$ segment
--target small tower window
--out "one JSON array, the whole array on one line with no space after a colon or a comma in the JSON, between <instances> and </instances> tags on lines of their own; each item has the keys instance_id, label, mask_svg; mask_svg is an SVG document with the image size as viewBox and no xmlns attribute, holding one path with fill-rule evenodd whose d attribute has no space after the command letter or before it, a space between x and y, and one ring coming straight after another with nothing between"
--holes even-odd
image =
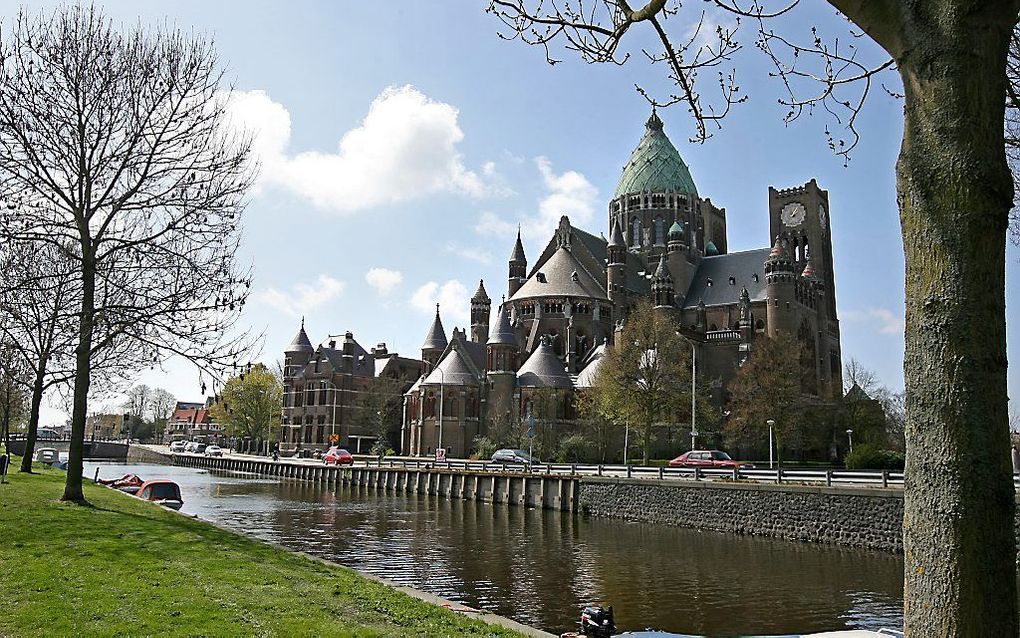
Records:
<instances>
[{"instance_id":1,"label":"small tower window","mask_svg":"<svg viewBox=\"0 0 1020 638\"><path fill-rule=\"evenodd\" d=\"M732 276L730 276L728 280L730 286L735 285L735 278Z\"/></svg>"},{"instance_id":2,"label":"small tower window","mask_svg":"<svg viewBox=\"0 0 1020 638\"><path fill-rule=\"evenodd\" d=\"M665 243L664 220L660 217L655 219L655 244L660 245Z\"/></svg>"},{"instance_id":3,"label":"small tower window","mask_svg":"<svg viewBox=\"0 0 1020 638\"><path fill-rule=\"evenodd\" d=\"M641 221L636 218L632 222L632 247L640 247L641 243Z\"/></svg>"}]
</instances>

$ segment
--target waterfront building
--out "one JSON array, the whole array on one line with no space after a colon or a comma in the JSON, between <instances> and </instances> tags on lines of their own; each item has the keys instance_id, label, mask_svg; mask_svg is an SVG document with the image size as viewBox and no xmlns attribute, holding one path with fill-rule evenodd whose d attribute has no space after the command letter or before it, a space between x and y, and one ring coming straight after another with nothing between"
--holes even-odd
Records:
<instances>
[{"instance_id":1,"label":"waterfront building","mask_svg":"<svg viewBox=\"0 0 1020 638\"><path fill-rule=\"evenodd\" d=\"M103 413L89 415L86 420L85 435L85 440L105 440L118 438L125 436L127 419L125 414L118 414Z\"/></svg>"},{"instance_id":2,"label":"waterfront building","mask_svg":"<svg viewBox=\"0 0 1020 638\"><path fill-rule=\"evenodd\" d=\"M223 436L222 426L212 418L210 411L211 404L213 399L211 398L206 402L186 402L178 401L170 418L167 422L164 437L169 441L196 441L211 444L222 442Z\"/></svg>"},{"instance_id":3,"label":"waterfront building","mask_svg":"<svg viewBox=\"0 0 1020 638\"><path fill-rule=\"evenodd\" d=\"M571 427L575 393L591 385L602 357L630 310L642 299L650 300L659 311L670 313L697 356L699 378L713 380L720 410L726 399L725 385L753 352L756 339L793 334L803 345L803 395L814 405L831 405L840 399L842 365L834 283L828 193L814 181L789 189L768 188L769 235L764 247L730 253L727 231L728 212L699 194L689 170L653 112L645 124L645 132L625 166L608 209L607 238L572 226L566 215L529 270L519 231L510 254L506 295L495 309L482 281L470 302L470 330L455 328L448 339L438 309L422 346L420 376L406 393L401 442L404 453L431 456L440 445L453 457L470 454L474 438L503 423L521 424L530 413L555 429Z\"/></svg>"},{"instance_id":4,"label":"waterfront building","mask_svg":"<svg viewBox=\"0 0 1020 638\"><path fill-rule=\"evenodd\" d=\"M379 343L369 351L361 346L350 331L339 337L330 336L326 343L313 347L302 321L301 327L292 342L284 351L283 388L283 409L280 446L281 452L287 454L300 450L323 451L333 444L344 446L353 453L368 453L379 439L378 413L390 394L397 407L391 428L386 434L388 446L398 450L400 425L399 407L401 395L421 373L422 361L390 353L385 343Z\"/></svg>"}]
</instances>

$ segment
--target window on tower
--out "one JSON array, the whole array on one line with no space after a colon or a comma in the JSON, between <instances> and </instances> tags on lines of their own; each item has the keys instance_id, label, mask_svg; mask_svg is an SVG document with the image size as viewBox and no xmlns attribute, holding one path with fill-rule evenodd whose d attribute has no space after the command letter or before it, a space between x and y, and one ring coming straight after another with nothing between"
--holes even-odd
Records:
<instances>
[{"instance_id":1,"label":"window on tower","mask_svg":"<svg viewBox=\"0 0 1020 638\"><path fill-rule=\"evenodd\" d=\"M635 217L632 222L632 247L640 247L641 243L641 221Z\"/></svg>"},{"instance_id":2,"label":"window on tower","mask_svg":"<svg viewBox=\"0 0 1020 638\"><path fill-rule=\"evenodd\" d=\"M660 217L655 219L655 244L660 245L665 243L664 220Z\"/></svg>"}]
</instances>

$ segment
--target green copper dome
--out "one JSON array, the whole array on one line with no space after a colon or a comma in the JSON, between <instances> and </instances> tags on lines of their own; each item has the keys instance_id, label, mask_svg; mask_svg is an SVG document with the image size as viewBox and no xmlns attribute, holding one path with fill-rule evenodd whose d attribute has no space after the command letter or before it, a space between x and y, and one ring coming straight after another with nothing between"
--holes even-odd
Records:
<instances>
[{"instance_id":1,"label":"green copper dome","mask_svg":"<svg viewBox=\"0 0 1020 638\"><path fill-rule=\"evenodd\" d=\"M670 237L674 237L682 238L684 233L683 227L679 223L675 221L669 229L668 234Z\"/></svg>"},{"instance_id":2,"label":"green copper dome","mask_svg":"<svg viewBox=\"0 0 1020 638\"><path fill-rule=\"evenodd\" d=\"M624 168L614 198L628 194L646 192L678 192L691 194L697 196L697 191L689 170L676 149L663 131L663 123L654 110L646 123L646 131Z\"/></svg>"}]
</instances>

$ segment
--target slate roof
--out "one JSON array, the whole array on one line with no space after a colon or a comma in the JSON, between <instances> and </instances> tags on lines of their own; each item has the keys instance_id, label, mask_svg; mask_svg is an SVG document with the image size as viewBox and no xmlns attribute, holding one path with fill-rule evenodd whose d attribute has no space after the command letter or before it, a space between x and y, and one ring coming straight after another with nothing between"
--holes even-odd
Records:
<instances>
[{"instance_id":1,"label":"slate roof","mask_svg":"<svg viewBox=\"0 0 1020 638\"><path fill-rule=\"evenodd\" d=\"M605 292L605 286L599 283L578 260L567 247L560 246L551 257L534 270L531 276L510 299L516 300L554 296L568 296L578 298L608 299Z\"/></svg>"},{"instance_id":2,"label":"slate roof","mask_svg":"<svg viewBox=\"0 0 1020 638\"><path fill-rule=\"evenodd\" d=\"M518 371L517 378L519 387L573 388L573 382L570 376L566 371L563 363L556 355L552 347L543 339L535 350Z\"/></svg>"},{"instance_id":3,"label":"slate roof","mask_svg":"<svg viewBox=\"0 0 1020 638\"><path fill-rule=\"evenodd\" d=\"M491 301L486 292L484 286L484 282L480 278L478 287L471 300L474 301L485 302L489 302Z\"/></svg>"},{"instance_id":4,"label":"slate roof","mask_svg":"<svg viewBox=\"0 0 1020 638\"><path fill-rule=\"evenodd\" d=\"M516 336L509 321L509 311L505 306L501 306L497 311L495 319L491 325L487 345L516 345Z\"/></svg>"},{"instance_id":5,"label":"slate roof","mask_svg":"<svg viewBox=\"0 0 1020 638\"><path fill-rule=\"evenodd\" d=\"M614 198L631 193L650 192L679 192L697 195L697 191L689 170L676 149L663 131L662 121L654 110L646 123L646 130L623 170Z\"/></svg>"},{"instance_id":6,"label":"slate roof","mask_svg":"<svg viewBox=\"0 0 1020 638\"><path fill-rule=\"evenodd\" d=\"M746 287L752 303L766 300L766 286L764 274L764 263L769 254L769 248L756 249L703 258L701 261L685 297L685 308L695 308L702 298L706 306L734 304L739 302L742 289ZM732 275L734 283L730 286L729 279ZM707 285L710 279L713 285Z\"/></svg>"},{"instance_id":7,"label":"slate roof","mask_svg":"<svg viewBox=\"0 0 1020 638\"><path fill-rule=\"evenodd\" d=\"M285 348L284 352L289 353L306 352L310 353L314 351L313 347L304 328L304 322L302 321L301 328L290 344Z\"/></svg>"},{"instance_id":8,"label":"slate roof","mask_svg":"<svg viewBox=\"0 0 1020 638\"><path fill-rule=\"evenodd\" d=\"M443 359L434 370L429 373L423 383L430 385L478 385L479 381L472 366L466 361L464 355L455 347Z\"/></svg>"},{"instance_id":9,"label":"slate roof","mask_svg":"<svg viewBox=\"0 0 1020 638\"><path fill-rule=\"evenodd\" d=\"M581 371L578 375L575 384L577 388L592 388L599 369L605 358L606 348L606 344L602 344L595 349L590 357L590 361Z\"/></svg>"},{"instance_id":10,"label":"slate roof","mask_svg":"<svg viewBox=\"0 0 1020 638\"><path fill-rule=\"evenodd\" d=\"M422 346L422 350L435 349L443 350L447 347L448 343L445 331L443 327L439 313L438 303L436 313L433 323L427 334Z\"/></svg>"},{"instance_id":11,"label":"slate roof","mask_svg":"<svg viewBox=\"0 0 1020 638\"><path fill-rule=\"evenodd\" d=\"M640 273L649 269L643 257L627 251L624 268L625 280L625 287L629 290L639 293L650 293L650 285L647 279ZM608 243L605 238L599 237L572 226L573 235L604 268L608 258ZM599 280L604 292L606 277L603 269L599 274Z\"/></svg>"},{"instance_id":12,"label":"slate roof","mask_svg":"<svg viewBox=\"0 0 1020 638\"><path fill-rule=\"evenodd\" d=\"M526 263L526 258L521 239L520 230L519 228L517 235L517 239L510 258L510 262L517 262Z\"/></svg>"}]
</instances>

